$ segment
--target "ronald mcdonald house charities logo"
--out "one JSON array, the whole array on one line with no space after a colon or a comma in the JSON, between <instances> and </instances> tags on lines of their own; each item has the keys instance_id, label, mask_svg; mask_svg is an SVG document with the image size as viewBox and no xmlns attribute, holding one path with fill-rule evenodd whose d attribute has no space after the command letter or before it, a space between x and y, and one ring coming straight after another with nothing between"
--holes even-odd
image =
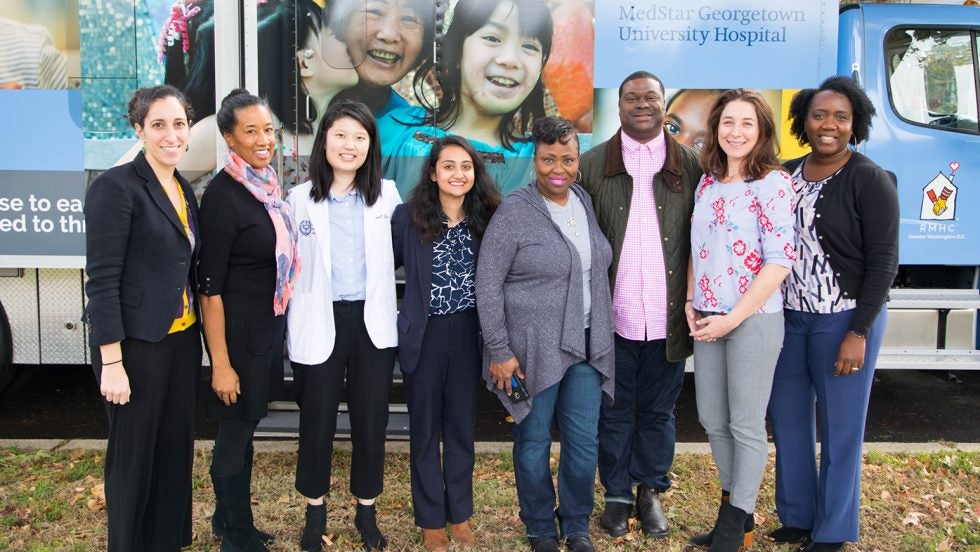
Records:
<instances>
[{"instance_id":1,"label":"ronald mcdonald house charities logo","mask_svg":"<svg viewBox=\"0 0 980 552\"><path fill-rule=\"evenodd\" d=\"M951 171L948 177L941 172L927 184L923 187L920 220L927 220L946 221L955 219L956 202L959 188L953 183L955 172L960 168L960 163L955 161L949 164Z\"/></svg>"}]
</instances>

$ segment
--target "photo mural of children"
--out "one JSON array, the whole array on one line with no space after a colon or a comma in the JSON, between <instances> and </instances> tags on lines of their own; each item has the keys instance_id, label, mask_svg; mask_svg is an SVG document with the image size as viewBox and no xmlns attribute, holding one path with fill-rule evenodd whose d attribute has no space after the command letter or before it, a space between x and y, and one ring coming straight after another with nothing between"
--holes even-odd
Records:
<instances>
[{"instance_id":1,"label":"photo mural of children","mask_svg":"<svg viewBox=\"0 0 980 552\"><path fill-rule=\"evenodd\" d=\"M416 99L422 107L411 106L391 111L378 121L383 140L383 164L385 177L395 180L400 187L414 183L435 139L452 133L468 139L483 157L488 171L505 194L530 182L533 146L525 136L533 120L545 116L543 84L539 78L551 51L553 25L548 5L536 0L460 0L452 13L452 19L441 45L438 63L430 62L415 74ZM422 85L430 68L434 68L440 96L437 101L422 94ZM400 189L404 195L409 189Z\"/></svg>"}]
</instances>

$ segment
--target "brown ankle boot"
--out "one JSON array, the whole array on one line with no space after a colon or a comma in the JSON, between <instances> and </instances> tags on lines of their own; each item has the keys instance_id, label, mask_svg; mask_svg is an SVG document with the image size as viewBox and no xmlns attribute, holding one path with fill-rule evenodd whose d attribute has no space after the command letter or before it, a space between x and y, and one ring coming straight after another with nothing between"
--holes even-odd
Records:
<instances>
[{"instance_id":1,"label":"brown ankle boot","mask_svg":"<svg viewBox=\"0 0 980 552\"><path fill-rule=\"evenodd\" d=\"M469 521L465 521L457 524L450 524L452 536L452 540L461 548L473 548L475 545L475 538L470 526Z\"/></svg>"},{"instance_id":2,"label":"brown ankle boot","mask_svg":"<svg viewBox=\"0 0 980 552\"><path fill-rule=\"evenodd\" d=\"M426 550L430 552L447 552L449 549L449 541L445 529L423 529L423 544Z\"/></svg>"}]
</instances>

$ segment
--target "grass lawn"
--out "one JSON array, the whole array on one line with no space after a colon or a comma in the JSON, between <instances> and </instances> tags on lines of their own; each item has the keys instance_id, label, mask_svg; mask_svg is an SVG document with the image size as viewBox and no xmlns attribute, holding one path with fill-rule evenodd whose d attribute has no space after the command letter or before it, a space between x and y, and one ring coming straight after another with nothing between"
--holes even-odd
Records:
<instances>
[{"instance_id":1,"label":"grass lawn","mask_svg":"<svg viewBox=\"0 0 980 552\"><path fill-rule=\"evenodd\" d=\"M863 486L861 543L847 547L849 551L910 551L949 550L980 551L980 454L959 452L908 455L872 453L865 457ZM0 550L33 551L65 550L92 551L105 549L106 525L102 487L103 455L99 452L78 450L61 452L31 451L0 448ZM597 507L591 530L598 550L698 550L686 544L688 535L706 530L714 520L719 493L714 466L709 455L679 454L672 470L675 487L663 497L672 528L668 539L657 541L645 539L636 531L613 541L600 531L597 519L601 506L601 489L597 488ZM475 530L482 551L527 550L517 504L510 453L478 455L475 472ZM257 454L252 489L256 524L279 537L272 551L297 551L305 504L293 487L295 454L278 452ZM379 501L379 522L389 541L391 551L422 550L419 533L413 523L407 454L391 454L386 465L386 489ZM325 550L346 551L360 549L353 523L354 504L347 490L350 454L336 453ZM195 461L194 498L194 543L190 550L219 550L209 527L214 497L208 475L209 452L197 451ZM771 457L756 513L759 536L778 525L773 506L773 463ZM757 537L756 551L791 550L764 543Z\"/></svg>"}]
</instances>

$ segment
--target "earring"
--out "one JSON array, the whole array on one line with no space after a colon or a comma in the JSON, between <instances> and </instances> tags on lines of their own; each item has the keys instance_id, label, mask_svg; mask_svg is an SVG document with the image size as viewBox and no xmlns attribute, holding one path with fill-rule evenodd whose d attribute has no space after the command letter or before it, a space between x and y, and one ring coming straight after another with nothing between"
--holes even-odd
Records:
<instances>
[{"instance_id":1,"label":"earring","mask_svg":"<svg viewBox=\"0 0 980 552\"><path fill-rule=\"evenodd\" d=\"M583 176L580 170L577 171L577 176L575 182L578 183L582 181Z\"/></svg>"},{"instance_id":2,"label":"earring","mask_svg":"<svg viewBox=\"0 0 980 552\"><path fill-rule=\"evenodd\" d=\"M185 152L188 152L190 150L189 145L189 143L185 145Z\"/></svg>"},{"instance_id":3,"label":"earring","mask_svg":"<svg viewBox=\"0 0 980 552\"><path fill-rule=\"evenodd\" d=\"M304 49L302 54L304 58L308 60L313 58L315 51L311 48L308 48Z\"/></svg>"}]
</instances>

